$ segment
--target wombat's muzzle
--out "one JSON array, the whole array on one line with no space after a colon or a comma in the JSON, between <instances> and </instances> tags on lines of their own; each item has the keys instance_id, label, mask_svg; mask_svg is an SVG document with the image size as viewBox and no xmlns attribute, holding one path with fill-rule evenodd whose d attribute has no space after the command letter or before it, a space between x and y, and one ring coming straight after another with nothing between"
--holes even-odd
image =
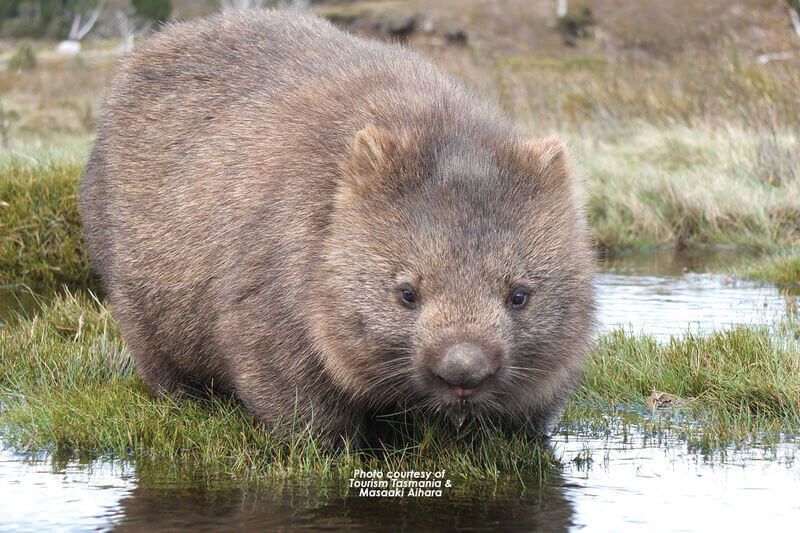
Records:
<instances>
[{"instance_id":1,"label":"wombat's muzzle","mask_svg":"<svg viewBox=\"0 0 800 533\"><path fill-rule=\"evenodd\" d=\"M466 398L470 396L473 390L495 372L484 349L479 345L467 342L461 342L447 347L442 355L441 362L435 374L451 386L459 397Z\"/></svg>"}]
</instances>

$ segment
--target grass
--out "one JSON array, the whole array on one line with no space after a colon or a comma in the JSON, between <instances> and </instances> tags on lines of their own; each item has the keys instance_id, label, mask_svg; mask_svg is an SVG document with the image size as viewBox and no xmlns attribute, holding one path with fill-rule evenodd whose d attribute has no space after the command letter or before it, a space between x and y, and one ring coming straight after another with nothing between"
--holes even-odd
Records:
<instances>
[{"instance_id":1,"label":"grass","mask_svg":"<svg viewBox=\"0 0 800 533\"><path fill-rule=\"evenodd\" d=\"M800 426L800 330L796 322L790 320L778 328L739 326L731 330L702 336L689 333L662 343L648 336L633 336L619 330L602 338L593 351L579 395L579 405L634 406L653 405L653 398L666 398L667 406L681 410L686 417L674 428L694 441L717 446L740 443L758 436L779 435L788 430L796 432Z\"/></svg>"},{"instance_id":2,"label":"grass","mask_svg":"<svg viewBox=\"0 0 800 533\"><path fill-rule=\"evenodd\" d=\"M800 352L795 340L778 340L770 330L739 326L730 331L720 332L705 336L688 333L681 337L672 337L669 342L661 343L649 337L634 337L619 331L604 337L595 349L584 382L584 391L608 402L638 402L655 391L665 391L696 403L698 407L734 412L739 411L781 419L800 421Z\"/></svg>"},{"instance_id":3,"label":"grass","mask_svg":"<svg viewBox=\"0 0 800 533\"><path fill-rule=\"evenodd\" d=\"M30 43L24 42L20 44L17 50L8 62L8 69L14 71L19 71L32 68L36 66L36 59L33 47Z\"/></svg>"},{"instance_id":4,"label":"grass","mask_svg":"<svg viewBox=\"0 0 800 533\"><path fill-rule=\"evenodd\" d=\"M745 278L758 281L777 284L778 286L786 288L795 288L800 286L800 253L796 252L777 255L770 255L749 261L738 269L738 275Z\"/></svg>"},{"instance_id":5,"label":"grass","mask_svg":"<svg viewBox=\"0 0 800 533\"><path fill-rule=\"evenodd\" d=\"M775 175L767 161L782 160L781 154L795 149L800 154L800 138L789 134L764 137L746 129L728 128L722 131L705 126L663 128L642 124L637 133L599 138L576 136L572 143L581 166L585 169L591 227L597 244L612 250L641 250L659 246L676 247L722 247L734 249L763 251L790 248L800 242L800 163L781 180L769 180Z\"/></svg>"},{"instance_id":6,"label":"grass","mask_svg":"<svg viewBox=\"0 0 800 533\"><path fill-rule=\"evenodd\" d=\"M0 284L22 283L55 287L65 284L73 287L90 285L93 281L83 242L77 205L77 188L83 168L81 163L67 159L35 158L24 155L0 161Z\"/></svg>"},{"instance_id":7,"label":"grass","mask_svg":"<svg viewBox=\"0 0 800 533\"><path fill-rule=\"evenodd\" d=\"M465 428L456 434L442 420L416 420L414 424L398 426L408 441L401 447L359 452L347 447L341 454L332 454L306 433L282 440L251 420L235 400L217 397L183 404L152 397L133 370L108 309L88 294L81 292L57 297L32 318L23 318L0 332L0 428L8 441L20 449L60 450L78 454L112 453L122 457L178 464L192 464L209 473L237 479L297 477L341 478L357 469L445 469L455 478L485 483L541 479L554 464L552 451L514 435L483 434L476 428ZM746 441L755 434L780 434L800 428L800 350L794 337L800 330L790 321L779 335L766 329L741 328L707 337L688 336L662 345L647 337L634 337L618 331L603 338L592 353L586 376L561 424L568 430L592 425L599 409L606 414L616 405L638 414L642 426L676 432L710 448ZM679 397L684 417L671 422L645 415L647 399L655 389Z\"/></svg>"}]
</instances>

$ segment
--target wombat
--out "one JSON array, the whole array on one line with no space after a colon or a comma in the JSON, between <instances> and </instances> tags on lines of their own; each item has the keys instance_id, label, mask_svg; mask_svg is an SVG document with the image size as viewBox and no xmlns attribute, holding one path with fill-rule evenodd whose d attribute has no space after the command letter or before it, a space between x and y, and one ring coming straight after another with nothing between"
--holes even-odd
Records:
<instances>
[{"instance_id":1,"label":"wombat","mask_svg":"<svg viewBox=\"0 0 800 533\"><path fill-rule=\"evenodd\" d=\"M234 394L257 419L285 433L302 428L329 440L356 434L378 413L407 408L442 411L459 424L467 416L534 435L545 434L559 415L580 373L593 330L594 270L577 181L571 174L564 146L556 139L526 140L500 110L406 47L357 38L311 15L276 11L253 11L168 26L120 64L106 97L104 114L79 193L89 251L137 370L154 394L180 395L197 383Z\"/></svg>"}]
</instances>

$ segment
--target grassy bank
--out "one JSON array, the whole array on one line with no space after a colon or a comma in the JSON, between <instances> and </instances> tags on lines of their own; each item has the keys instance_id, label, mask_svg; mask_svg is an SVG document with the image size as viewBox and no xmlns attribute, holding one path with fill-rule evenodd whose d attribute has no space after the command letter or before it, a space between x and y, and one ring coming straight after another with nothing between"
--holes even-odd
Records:
<instances>
[{"instance_id":1,"label":"grassy bank","mask_svg":"<svg viewBox=\"0 0 800 533\"><path fill-rule=\"evenodd\" d=\"M585 173L591 227L596 243L614 250L626 249L641 250L656 246L679 247L700 247L711 246L756 251L790 248L800 242L800 154L800 141L792 134L761 134L753 130L736 128L716 129L708 125L702 126L662 128L642 124L637 133L596 137L592 135L575 136L571 141L578 160Z\"/></svg>"},{"instance_id":2,"label":"grassy bank","mask_svg":"<svg viewBox=\"0 0 800 533\"><path fill-rule=\"evenodd\" d=\"M340 455L332 455L306 434L283 441L252 421L235 401L223 397L181 405L152 398L133 371L108 310L86 294L59 296L37 316L0 330L0 429L18 449L68 450L77 453L113 453L120 456L198 465L205 469L237 478L301 476L343 476L356 468L445 469L458 478L493 482L499 479L529 479L545 472L553 460L549 450L542 450L520 438L463 429L457 435L441 421L428 421L403 429L410 432L408 446L369 453L357 453L349 449ZM643 425L658 430L678 431L695 442L707 443L710 447L745 441L758 434L800 430L800 350L793 336L800 331L794 324L786 324L783 336L764 329L739 329L702 338L689 337L664 344L618 332L603 338L592 354L585 379L562 421L564 429L590 427L599 407L607 414L620 407L638 414ZM666 425L662 417L645 415L649 402L654 409L666 404L684 414ZM653 391L667 394L653 400Z\"/></svg>"},{"instance_id":3,"label":"grassy bank","mask_svg":"<svg viewBox=\"0 0 800 533\"><path fill-rule=\"evenodd\" d=\"M760 438L778 438L785 433L796 433L800 428L800 329L795 321L790 320L778 327L737 327L733 330L703 335L687 334L662 343L648 337L637 337L618 331L601 338L590 357L586 374L574 406L576 416L566 416L566 423L581 423L585 416L581 409L593 403L602 406L646 406L654 412L663 411L679 414L668 427L682 435L691 443L709 448L754 441ZM645 424L660 426L662 421L647 420Z\"/></svg>"}]
</instances>

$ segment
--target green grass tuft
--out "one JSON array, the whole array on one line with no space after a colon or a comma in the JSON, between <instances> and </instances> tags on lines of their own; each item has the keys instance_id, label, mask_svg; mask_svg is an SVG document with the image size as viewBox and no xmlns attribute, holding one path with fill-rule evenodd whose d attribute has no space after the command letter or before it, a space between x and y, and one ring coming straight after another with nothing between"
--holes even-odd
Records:
<instances>
[{"instance_id":1,"label":"green grass tuft","mask_svg":"<svg viewBox=\"0 0 800 533\"><path fill-rule=\"evenodd\" d=\"M681 337L672 337L667 343L660 343L648 336L636 337L618 330L602 338L590 359L583 385L583 394L613 404L625 403L643 405L654 391L665 392L683 400L695 410L774 419L791 424L800 423L800 346L789 328L782 334L765 327L740 327L704 336L688 333Z\"/></svg>"},{"instance_id":2,"label":"green grass tuft","mask_svg":"<svg viewBox=\"0 0 800 533\"><path fill-rule=\"evenodd\" d=\"M27 42L22 42L18 47L13 56L9 59L8 66L8 71L17 71L31 69L36 66L36 58L35 51L31 43Z\"/></svg>"}]
</instances>

